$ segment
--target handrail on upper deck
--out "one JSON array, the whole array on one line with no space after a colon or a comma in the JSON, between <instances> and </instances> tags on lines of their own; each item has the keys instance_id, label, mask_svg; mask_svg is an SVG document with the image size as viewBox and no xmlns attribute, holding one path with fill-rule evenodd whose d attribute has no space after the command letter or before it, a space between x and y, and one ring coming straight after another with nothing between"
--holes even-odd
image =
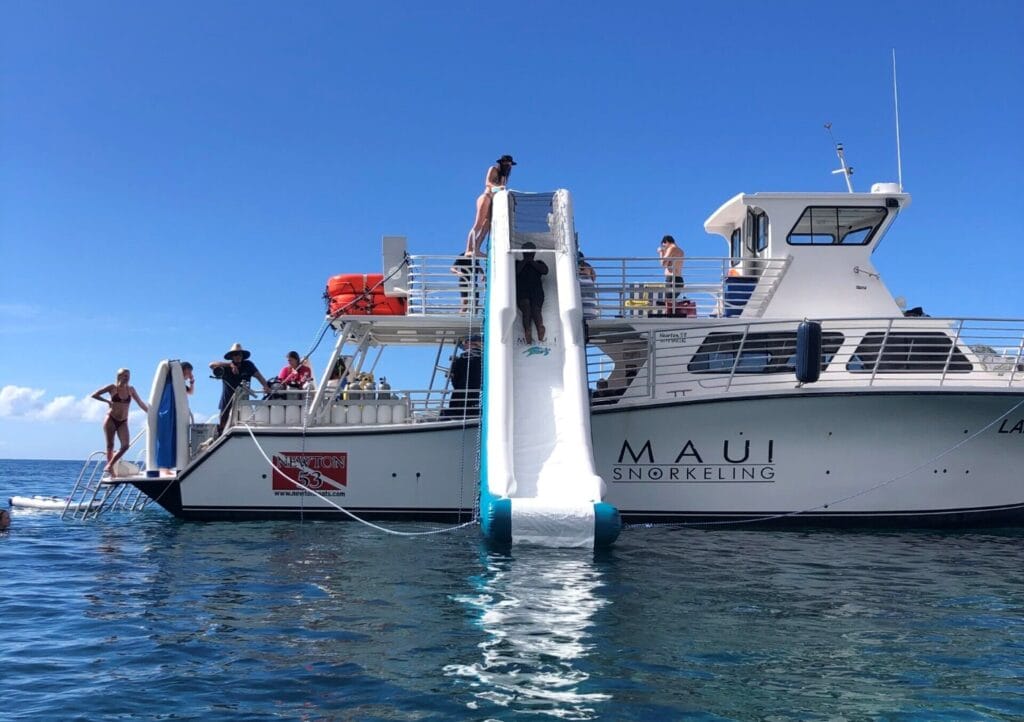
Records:
<instances>
[{"instance_id":1,"label":"handrail on upper deck","mask_svg":"<svg viewBox=\"0 0 1024 722\"><path fill-rule=\"evenodd\" d=\"M665 270L660 257L595 257L586 259L596 275L596 282L585 289L584 299L597 318L628 318L662 314L668 294L673 293L680 298L684 296L696 304L696 314L702 316L737 316L744 307L756 308L759 314L774 292L789 265L790 258L744 259L745 276L732 276L733 260L726 257L688 257L683 260L683 286L666 288ZM408 315L445 315L482 312L486 285L486 258L475 259L478 265L469 272L456 274L452 266L458 256L440 255L409 255Z\"/></svg>"},{"instance_id":2,"label":"handrail on upper deck","mask_svg":"<svg viewBox=\"0 0 1024 722\"><path fill-rule=\"evenodd\" d=\"M592 337L588 355L588 375L599 405L618 403L622 399L634 400L675 398L680 395L713 394L791 389L798 386L795 375L796 329L799 321L759 320L738 322L726 320L689 329L655 328L625 332L602 332ZM832 387L999 388L1024 389L1024 320L983 318L864 318L822 319L823 352L820 380L804 386L810 391Z\"/></svg>"}]
</instances>

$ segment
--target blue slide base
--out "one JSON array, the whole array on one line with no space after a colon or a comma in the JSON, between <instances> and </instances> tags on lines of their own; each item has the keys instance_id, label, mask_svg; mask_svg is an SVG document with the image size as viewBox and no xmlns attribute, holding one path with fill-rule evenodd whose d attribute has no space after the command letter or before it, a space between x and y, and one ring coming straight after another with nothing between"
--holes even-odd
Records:
<instances>
[{"instance_id":1,"label":"blue slide base","mask_svg":"<svg viewBox=\"0 0 1024 722\"><path fill-rule=\"evenodd\" d=\"M610 547L618 537L622 528L621 516L616 507L605 502L594 503L595 525L594 548Z\"/></svg>"},{"instance_id":2,"label":"blue slide base","mask_svg":"<svg viewBox=\"0 0 1024 722\"><path fill-rule=\"evenodd\" d=\"M481 516L481 526L486 542L491 545L499 547L508 547L512 542L511 518L512 506L512 498L491 499ZM608 547L616 541L622 529L621 515L615 506L604 502L596 502L594 506L594 549Z\"/></svg>"},{"instance_id":3,"label":"blue slide base","mask_svg":"<svg viewBox=\"0 0 1024 722\"><path fill-rule=\"evenodd\" d=\"M505 546L510 545L512 540L511 523L512 499L507 497L490 500L481 516L481 527L486 541L490 544L498 546Z\"/></svg>"}]
</instances>

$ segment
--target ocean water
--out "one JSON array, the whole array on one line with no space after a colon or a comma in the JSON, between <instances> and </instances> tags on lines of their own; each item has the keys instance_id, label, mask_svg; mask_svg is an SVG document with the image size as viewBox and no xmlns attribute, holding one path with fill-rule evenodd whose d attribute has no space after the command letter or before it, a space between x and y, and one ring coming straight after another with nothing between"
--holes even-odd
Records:
<instances>
[{"instance_id":1,"label":"ocean water","mask_svg":"<svg viewBox=\"0 0 1024 722\"><path fill-rule=\"evenodd\" d=\"M183 523L156 509L84 522L60 521L59 513L13 509L11 530L0 538L0 720L545 720L1007 720L1024 718L1024 532L778 532L644 528L626 529L612 552L518 549L510 556L488 553L474 528L417 539L392 537L355 523ZM0 496L67 493L81 465L76 462L0 461Z\"/></svg>"}]
</instances>

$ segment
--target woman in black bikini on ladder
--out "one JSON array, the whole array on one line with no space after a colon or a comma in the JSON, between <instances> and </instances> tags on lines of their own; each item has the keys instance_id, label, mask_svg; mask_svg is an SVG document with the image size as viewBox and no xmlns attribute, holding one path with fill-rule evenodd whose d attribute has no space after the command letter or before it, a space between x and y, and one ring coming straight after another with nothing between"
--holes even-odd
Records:
<instances>
[{"instance_id":1,"label":"woman in black bikini on ladder","mask_svg":"<svg viewBox=\"0 0 1024 722\"><path fill-rule=\"evenodd\" d=\"M110 408L103 424L103 428L106 440L106 455L108 463L105 469L111 477L115 477L116 464L127 452L130 442L130 438L127 424L129 408L133 398L143 411L148 411L148 407L141 399L133 386L129 385L130 373L128 369L121 368L117 371L115 384L111 384L98 390L91 395L92 398L108 404ZM121 446L116 456L113 451L115 433L119 439ZM109 400L101 396L109 393Z\"/></svg>"},{"instance_id":2,"label":"woman in black bikini on ladder","mask_svg":"<svg viewBox=\"0 0 1024 722\"><path fill-rule=\"evenodd\" d=\"M464 255L470 258L484 256L482 249L483 241L490 229L493 198L493 193L505 189L513 166L517 164L510 155L505 155L500 157L495 164L488 169L485 179L485 190L476 200L476 215L474 224L468 235Z\"/></svg>"}]
</instances>

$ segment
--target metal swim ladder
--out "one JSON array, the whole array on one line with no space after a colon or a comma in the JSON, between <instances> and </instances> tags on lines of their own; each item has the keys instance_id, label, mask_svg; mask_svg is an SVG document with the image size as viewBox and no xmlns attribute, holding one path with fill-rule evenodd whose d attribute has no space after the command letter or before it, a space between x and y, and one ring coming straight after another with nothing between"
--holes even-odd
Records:
<instances>
[{"instance_id":1,"label":"metal swim ladder","mask_svg":"<svg viewBox=\"0 0 1024 722\"><path fill-rule=\"evenodd\" d=\"M61 515L62 519L67 518L85 521L90 518L95 518L107 511L135 512L143 510L151 500L138 489L125 480L116 478L104 480L102 475L106 460L106 451L94 451L84 462ZM145 431L141 431L132 441L132 446Z\"/></svg>"}]
</instances>

